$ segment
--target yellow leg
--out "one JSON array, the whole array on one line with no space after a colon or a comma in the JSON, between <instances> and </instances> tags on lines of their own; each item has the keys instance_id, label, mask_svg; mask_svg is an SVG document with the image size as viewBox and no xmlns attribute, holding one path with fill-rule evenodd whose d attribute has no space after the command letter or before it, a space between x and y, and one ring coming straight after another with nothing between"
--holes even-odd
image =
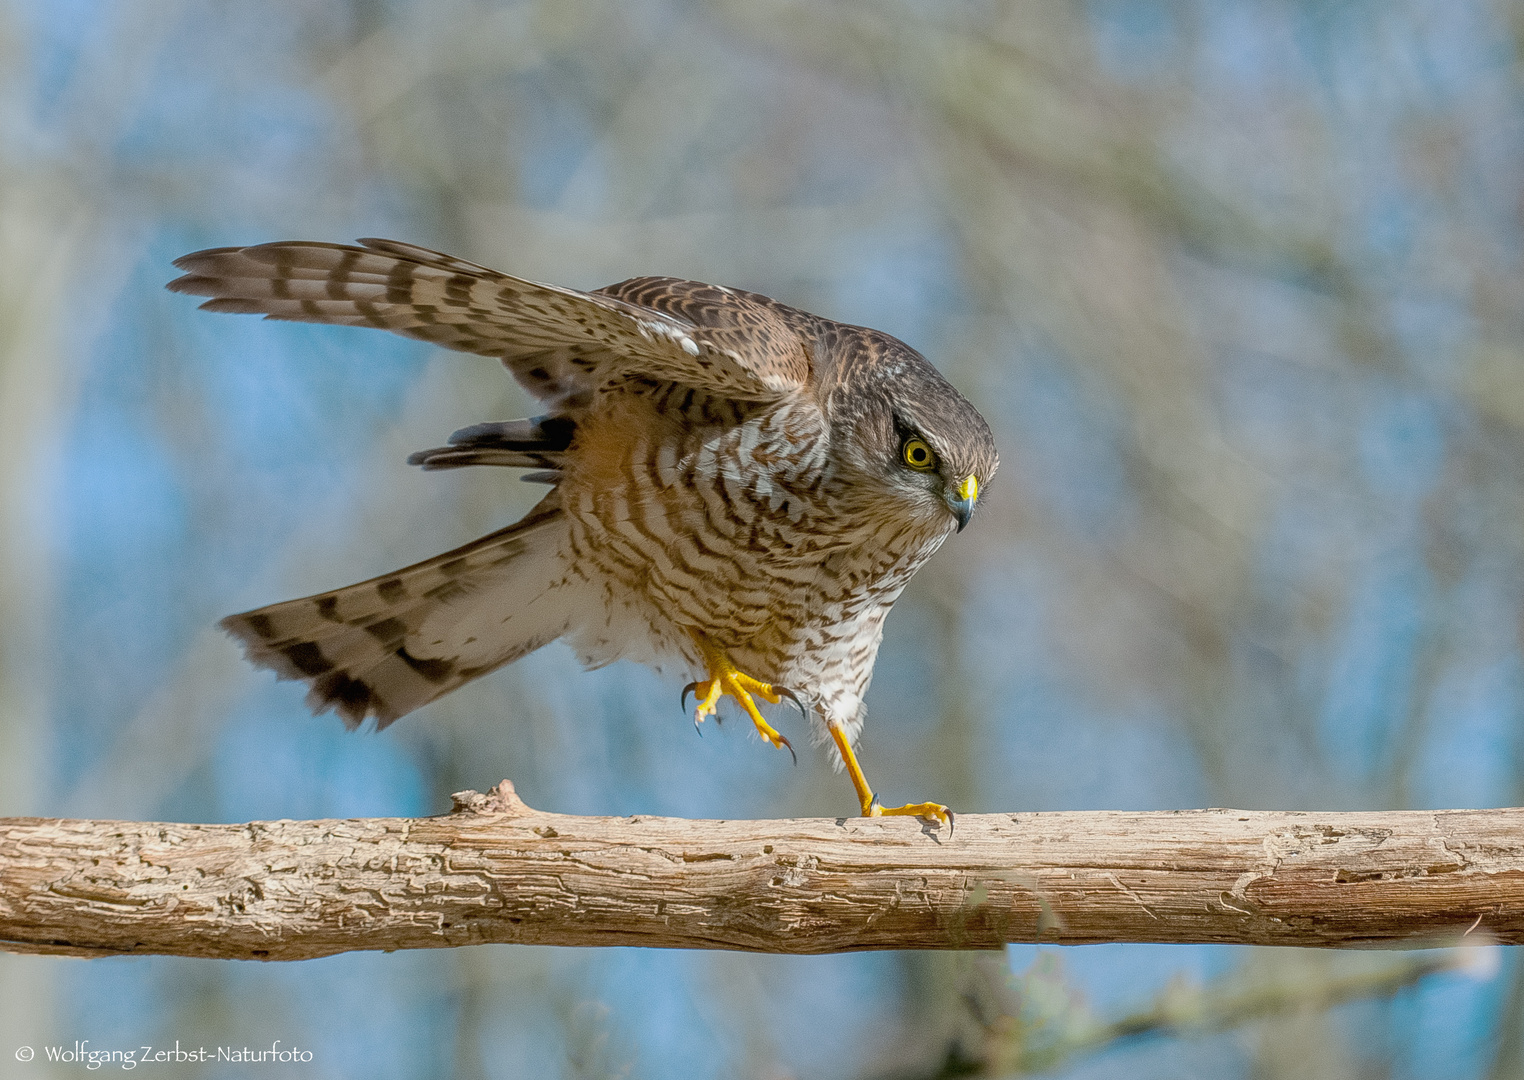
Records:
<instances>
[{"instance_id":1,"label":"yellow leg","mask_svg":"<svg viewBox=\"0 0 1524 1080\"><path fill-rule=\"evenodd\" d=\"M699 699L694 718L696 725L715 713L719 699L727 694L732 697L745 709L762 738L776 748L787 748L798 763L789 739L781 735L762 715L752 697L753 693L774 705L787 696L804 713L804 707L790 690L760 681L739 671L724 652L699 634L694 635L709 673L709 680L690 684L683 691L684 702L689 692L695 693Z\"/></svg>"},{"instance_id":2,"label":"yellow leg","mask_svg":"<svg viewBox=\"0 0 1524 1080\"><path fill-rule=\"evenodd\" d=\"M945 805L934 803L909 804L898 807L883 807L869 785L844 732L835 724L829 724L829 731L842 757L859 799L864 817L901 815L931 818L947 824L951 835L954 819L954 813Z\"/></svg>"}]
</instances>

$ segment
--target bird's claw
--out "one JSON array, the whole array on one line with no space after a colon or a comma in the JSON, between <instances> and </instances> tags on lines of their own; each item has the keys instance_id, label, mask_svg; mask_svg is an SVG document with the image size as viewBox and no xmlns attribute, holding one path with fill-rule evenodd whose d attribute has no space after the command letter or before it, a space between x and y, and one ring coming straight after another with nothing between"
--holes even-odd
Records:
<instances>
[{"instance_id":1,"label":"bird's claw","mask_svg":"<svg viewBox=\"0 0 1524 1080\"><path fill-rule=\"evenodd\" d=\"M883 807L876 793L863 808L863 817L896 816L912 816L933 820L947 825L949 838L953 833L955 822L955 815L952 810L943 804L927 802L894 807Z\"/></svg>"},{"instance_id":2,"label":"bird's claw","mask_svg":"<svg viewBox=\"0 0 1524 1080\"><path fill-rule=\"evenodd\" d=\"M805 705L795 693L786 687L778 686L772 686L774 693L786 699L798 709L802 719L808 722L808 713Z\"/></svg>"},{"instance_id":3,"label":"bird's claw","mask_svg":"<svg viewBox=\"0 0 1524 1080\"><path fill-rule=\"evenodd\" d=\"M898 807L884 807L868 783L854 752L847 734L839 724L829 724L828 730L841 755L843 763L852 781L860 801L862 816L867 817L892 816L913 816L931 819L948 826L948 837L952 835L955 817L949 807L938 803L927 803L909 804Z\"/></svg>"},{"instance_id":4,"label":"bird's claw","mask_svg":"<svg viewBox=\"0 0 1524 1080\"><path fill-rule=\"evenodd\" d=\"M706 693L708 683L690 682L683 689L680 699L680 709L684 712L688 711L686 704L689 694ZM696 731L702 736L700 725L709 714L714 717L717 726L722 726L722 719L718 712L713 710L706 713L701 709L695 713L694 723Z\"/></svg>"},{"instance_id":5,"label":"bird's claw","mask_svg":"<svg viewBox=\"0 0 1524 1080\"><path fill-rule=\"evenodd\" d=\"M708 680L690 683L684 688L680 701L685 712L690 692L700 699L693 714L696 728L707 716L714 715L718 724L717 704L720 697L726 695L733 697L749 715L761 737L775 748L787 748L797 766L797 756L790 742L762 716L752 696L756 694L771 703L777 703L785 696L805 713L803 705L793 691L763 682L739 671L723 652L711 645L699 635L694 635L702 651L709 674Z\"/></svg>"}]
</instances>

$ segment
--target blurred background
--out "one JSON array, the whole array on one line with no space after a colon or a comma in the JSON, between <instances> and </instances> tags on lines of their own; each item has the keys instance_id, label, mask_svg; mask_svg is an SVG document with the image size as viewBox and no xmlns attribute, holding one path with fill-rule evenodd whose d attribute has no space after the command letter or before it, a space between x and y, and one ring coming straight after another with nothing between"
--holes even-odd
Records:
<instances>
[{"instance_id":1,"label":"blurred background","mask_svg":"<svg viewBox=\"0 0 1524 1080\"><path fill-rule=\"evenodd\" d=\"M779 817L849 813L851 788L811 751L794 767L735 722L696 739L670 684L627 664L584 674L558 644L374 735L306 715L299 688L247 667L213 624L224 614L355 581L443 551L515 519L539 493L505 470L423 475L403 460L463 425L533 411L495 363L365 331L209 315L162 289L177 255L206 246L377 235L425 244L516 274L586 289L647 273L736 285L902 337L928 355L987 415L1004 462L978 519L919 574L889 620L862 757L887 802L939 798L964 811L1210 806L1342 809L1520 805L1524 490L1524 4L1493 0L679 2L0 0L0 813L207 821L443 813L451 791L511 778L530 806L569 813ZM989 956L886 954L815 958L498 946L269 965L140 958L95 962L0 955L0 1058L22 1043L294 1045L314 1051L313 1077L912 1077L1031 1072L1067 1077L1524 1077L1524 966L1515 955L1465 973L1422 955L1103 945Z\"/></svg>"}]
</instances>

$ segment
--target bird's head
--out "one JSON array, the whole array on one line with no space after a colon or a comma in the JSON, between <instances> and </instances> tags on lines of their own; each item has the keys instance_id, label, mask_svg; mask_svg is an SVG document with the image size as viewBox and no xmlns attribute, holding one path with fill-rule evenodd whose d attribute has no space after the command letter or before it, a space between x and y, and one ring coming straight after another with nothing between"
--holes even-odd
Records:
<instances>
[{"instance_id":1,"label":"bird's head","mask_svg":"<svg viewBox=\"0 0 1524 1080\"><path fill-rule=\"evenodd\" d=\"M872 362L847 365L842 375L854 385L832 396L837 419L848 434L843 449L859 479L892 498L896 510L924 522L929 528L940 522L961 531L968 523L997 468L998 457L988 425L978 411L917 352L889 336L867 331L866 350L874 354Z\"/></svg>"}]
</instances>

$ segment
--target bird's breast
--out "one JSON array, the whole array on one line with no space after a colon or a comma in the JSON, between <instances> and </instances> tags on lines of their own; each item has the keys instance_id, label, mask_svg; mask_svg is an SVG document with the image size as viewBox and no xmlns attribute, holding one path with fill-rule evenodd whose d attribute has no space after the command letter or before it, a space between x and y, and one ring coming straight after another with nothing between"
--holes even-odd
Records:
<instances>
[{"instance_id":1,"label":"bird's breast","mask_svg":"<svg viewBox=\"0 0 1524 1080\"><path fill-rule=\"evenodd\" d=\"M932 548L892 515L865 515L830 469L828 432L821 411L809 402L750 404L710 399L689 388L670 386L612 395L580 424L560 485L569 522L567 562L574 572L600 585L613 609L643 612L654 633L697 629L727 648L756 653L755 664L785 665L786 654L826 645L834 627L844 625L896 594Z\"/></svg>"}]
</instances>

